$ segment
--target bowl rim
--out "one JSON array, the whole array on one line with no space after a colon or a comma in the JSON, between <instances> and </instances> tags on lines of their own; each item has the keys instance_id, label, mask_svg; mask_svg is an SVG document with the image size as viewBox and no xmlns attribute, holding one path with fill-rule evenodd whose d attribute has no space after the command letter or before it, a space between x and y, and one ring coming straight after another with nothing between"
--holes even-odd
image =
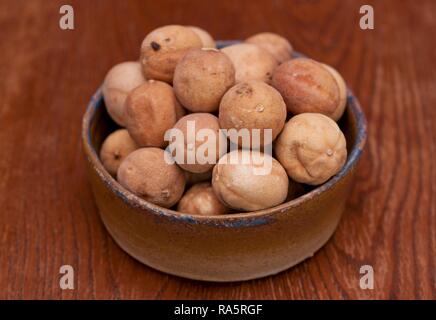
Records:
<instances>
[{"instance_id":1,"label":"bowl rim","mask_svg":"<svg viewBox=\"0 0 436 320\"><path fill-rule=\"evenodd\" d=\"M347 102L346 111L351 112L351 116L355 118L357 126L357 132L354 143L347 157L347 161L339 172L324 183L303 195L291 200L270 208L256 211L234 213L216 216L202 216L183 213L156 205L141 198L129 191L116 181L106 170L103 166L95 149L92 144L91 133L91 125L95 119L95 115L98 109L103 107L103 99L101 86L92 97L88 105L82 121L82 141L85 153L93 168L106 186L129 206L157 214L178 221L197 224L202 223L229 227L252 226L268 223L276 214L286 212L288 209L297 207L310 200L321 195L347 176L347 175L356 165L362 153L367 137L367 122L365 116L357 99L347 86ZM234 43L236 41L222 41L221 44Z\"/></svg>"}]
</instances>

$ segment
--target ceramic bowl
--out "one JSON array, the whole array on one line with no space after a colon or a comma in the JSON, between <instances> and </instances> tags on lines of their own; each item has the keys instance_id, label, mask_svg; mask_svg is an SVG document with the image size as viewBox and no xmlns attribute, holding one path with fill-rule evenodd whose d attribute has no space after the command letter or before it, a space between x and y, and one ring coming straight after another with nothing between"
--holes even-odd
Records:
<instances>
[{"instance_id":1,"label":"ceramic bowl","mask_svg":"<svg viewBox=\"0 0 436 320\"><path fill-rule=\"evenodd\" d=\"M94 195L102 220L108 231L119 246L134 258L151 267L170 274L192 279L212 281L237 281L258 278L274 274L287 269L310 257L325 244L335 231L345 207L352 181L354 170L362 152L366 139L366 120L357 100L349 90L347 108L339 123L347 139L348 157L346 163L340 172L322 185L307 191L304 195L275 207L259 211L208 217L185 214L157 206L136 196L121 186L104 168L98 157L100 147L105 137L117 127L107 114L100 89L92 98L83 119L82 137L88 172Z\"/></svg>"}]
</instances>

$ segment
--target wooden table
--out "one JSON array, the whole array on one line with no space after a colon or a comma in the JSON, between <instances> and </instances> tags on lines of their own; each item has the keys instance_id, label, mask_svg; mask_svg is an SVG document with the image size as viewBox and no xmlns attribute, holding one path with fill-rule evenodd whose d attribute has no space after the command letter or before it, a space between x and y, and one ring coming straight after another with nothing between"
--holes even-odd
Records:
<instances>
[{"instance_id":1,"label":"wooden table","mask_svg":"<svg viewBox=\"0 0 436 320\"><path fill-rule=\"evenodd\" d=\"M359 25L361 1L109 1L105 0L87 1L0 0L0 298L36 299L169 299L174 298L253 299L361 299L436 298L436 51L434 47L436 31L436 1L365 1L375 9L375 30L360 30ZM155 27L173 23L198 25L207 29L218 39L243 39L254 33L267 30L279 33L290 39L297 50L336 67L359 98L368 118L369 134L367 146L360 164L345 214L333 239L311 259L290 270L268 278L240 283L219 284L191 281L167 275L142 265L123 252L108 235L100 221L87 179L80 141L81 119L89 99L111 66L121 61L137 59L139 46L144 36ZM68 2L75 10L75 30L66 31L59 29L59 8ZM70 264L75 270L75 290L60 290L59 267ZM364 290L359 287L361 265L371 265L374 270L374 290Z\"/></svg>"}]
</instances>

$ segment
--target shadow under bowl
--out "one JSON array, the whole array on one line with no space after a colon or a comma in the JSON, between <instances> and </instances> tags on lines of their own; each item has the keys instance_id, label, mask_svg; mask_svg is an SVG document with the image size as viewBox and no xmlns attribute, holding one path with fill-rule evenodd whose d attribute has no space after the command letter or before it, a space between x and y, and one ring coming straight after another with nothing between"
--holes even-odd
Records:
<instances>
[{"instance_id":1,"label":"shadow under bowl","mask_svg":"<svg viewBox=\"0 0 436 320\"><path fill-rule=\"evenodd\" d=\"M208 217L181 213L155 205L136 196L121 186L104 168L98 156L101 145L106 136L117 128L107 113L100 89L92 98L83 119L82 138L89 178L102 221L113 238L122 249L141 262L153 268L171 274L192 279L211 281L237 281L253 279L275 274L289 268L310 257L325 244L335 231L345 207L352 181L354 170L362 152L366 139L366 120L357 100L349 89L346 110L339 123L347 141L348 157L346 163L339 173L323 184L313 189L304 195L275 207L259 211Z\"/></svg>"}]
</instances>

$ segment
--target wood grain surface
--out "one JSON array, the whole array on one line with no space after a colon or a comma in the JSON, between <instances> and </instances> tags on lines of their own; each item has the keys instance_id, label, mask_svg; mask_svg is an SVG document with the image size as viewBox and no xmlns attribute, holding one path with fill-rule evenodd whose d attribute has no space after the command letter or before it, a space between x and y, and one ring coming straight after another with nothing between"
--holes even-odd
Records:
<instances>
[{"instance_id":1,"label":"wood grain surface","mask_svg":"<svg viewBox=\"0 0 436 320\"><path fill-rule=\"evenodd\" d=\"M431 1L236 1L110 1L106 0L82 1L0 0L0 298L33 299L234 299L255 299L436 299L436 53L434 42L436 31L436 1ZM242 39L261 31L277 32L289 38L296 50L337 67L360 100L369 122L368 144L360 163L346 211L335 235L314 257L292 269L274 276L249 282L223 284L205 283L169 276L138 263L119 248L105 230L99 218L87 178L80 140L81 120L89 98L101 83L107 70L117 62L137 59L139 46L144 36L155 27L173 23L196 25L206 28L218 39ZM75 31L64 31L59 28L59 9L62 4L71 4L75 10ZM375 30L359 29L359 7L364 4L372 4L375 11ZM59 268L66 264L73 266L75 273L75 290L61 290ZM375 284L374 290L362 290L359 286L361 265L373 265Z\"/></svg>"}]
</instances>

